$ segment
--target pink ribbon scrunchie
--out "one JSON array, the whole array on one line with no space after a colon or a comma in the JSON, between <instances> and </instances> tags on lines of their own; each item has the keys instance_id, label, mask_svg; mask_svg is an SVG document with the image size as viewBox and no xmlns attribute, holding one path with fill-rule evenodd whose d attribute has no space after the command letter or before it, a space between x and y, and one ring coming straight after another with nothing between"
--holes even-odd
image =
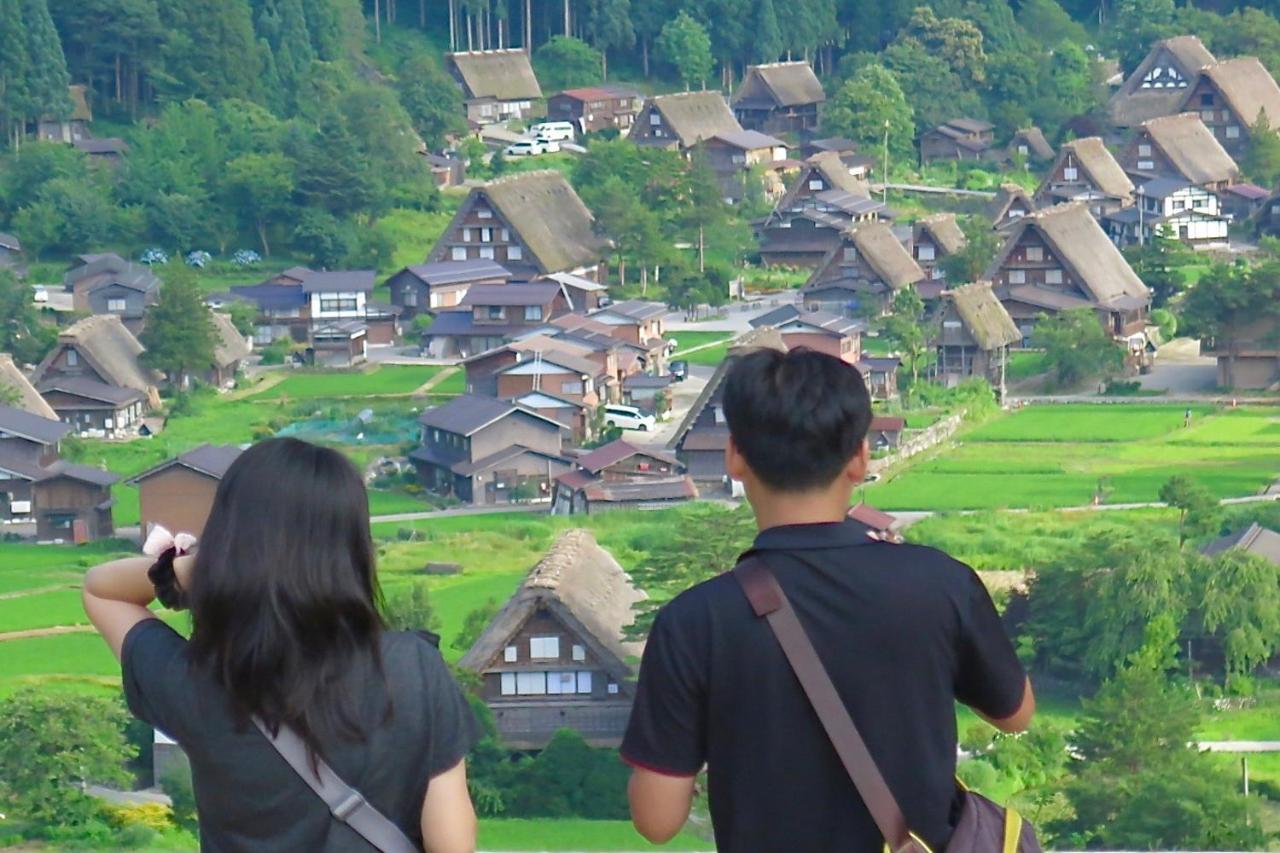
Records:
<instances>
[{"instance_id":1,"label":"pink ribbon scrunchie","mask_svg":"<svg viewBox=\"0 0 1280 853\"><path fill-rule=\"evenodd\" d=\"M148 577L156 591L156 597L165 607L175 610L185 609L188 605L188 596L176 577L174 562L178 556L189 554L198 540L191 534L181 532L175 535L162 526L154 525L148 535L142 549L145 555L156 558L155 562L148 570Z\"/></svg>"}]
</instances>

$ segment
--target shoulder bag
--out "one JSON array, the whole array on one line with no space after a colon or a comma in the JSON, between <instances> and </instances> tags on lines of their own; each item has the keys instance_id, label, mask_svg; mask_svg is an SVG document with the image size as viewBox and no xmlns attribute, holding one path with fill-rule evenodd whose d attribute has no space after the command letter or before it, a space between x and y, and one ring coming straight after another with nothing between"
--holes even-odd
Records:
<instances>
[{"instance_id":1,"label":"shoulder bag","mask_svg":"<svg viewBox=\"0 0 1280 853\"><path fill-rule=\"evenodd\" d=\"M316 755L314 771L309 759L306 744L293 728L282 724L274 737L261 718L253 717L253 722L276 751L328 807L334 818L348 826L381 853L422 853L422 848L411 841L401 828L380 812L356 790L343 781L323 759Z\"/></svg>"},{"instance_id":2,"label":"shoulder bag","mask_svg":"<svg viewBox=\"0 0 1280 853\"><path fill-rule=\"evenodd\" d=\"M933 853L924 841L911 831L897 801L875 763L811 641L767 563L756 553L743 559L732 571L757 615L767 621L848 774L886 842L885 849L894 853ZM1042 853L1033 828L1016 812L966 789L962 811L945 853Z\"/></svg>"}]
</instances>

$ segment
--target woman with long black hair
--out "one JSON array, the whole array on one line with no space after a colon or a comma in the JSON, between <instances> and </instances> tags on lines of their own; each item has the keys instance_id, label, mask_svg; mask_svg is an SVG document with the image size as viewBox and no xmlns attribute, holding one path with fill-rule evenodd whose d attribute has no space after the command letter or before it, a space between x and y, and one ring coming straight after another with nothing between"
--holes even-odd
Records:
<instances>
[{"instance_id":1,"label":"woman with long black hair","mask_svg":"<svg viewBox=\"0 0 1280 853\"><path fill-rule=\"evenodd\" d=\"M85 578L83 596L86 613L122 664L124 692L132 713L173 737L190 757L203 851L359 851L382 850L330 809L266 737L295 734L304 746L308 773L325 764L418 847L434 853L474 850L476 822L467 787L464 757L477 736L476 720L430 635L384 631L364 483L354 466L338 452L291 439L273 439L247 449L225 473L195 555L186 555L168 542L160 558L126 558L94 567ZM147 609L156 597L170 607L190 606L192 625L188 642Z\"/></svg>"}]
</instances>

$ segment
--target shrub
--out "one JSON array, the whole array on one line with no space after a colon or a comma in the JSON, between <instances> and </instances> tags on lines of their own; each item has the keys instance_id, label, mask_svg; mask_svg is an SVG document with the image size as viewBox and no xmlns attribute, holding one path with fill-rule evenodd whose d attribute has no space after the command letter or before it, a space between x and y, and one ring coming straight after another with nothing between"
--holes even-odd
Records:
<instances>
[{"instance_id":1,"label":"shrub","mask_svg":"<svg viewBox=\"0 0 1280 853\"><path fill-rule=\"evenodd\" d=\"M111 807L109 811L109 818L114 825L123 828L134 826L143 826L157 832L165 831L174 827L173 810L169 806L158 803L140 803Z\"/></svg>"}]
</instances>

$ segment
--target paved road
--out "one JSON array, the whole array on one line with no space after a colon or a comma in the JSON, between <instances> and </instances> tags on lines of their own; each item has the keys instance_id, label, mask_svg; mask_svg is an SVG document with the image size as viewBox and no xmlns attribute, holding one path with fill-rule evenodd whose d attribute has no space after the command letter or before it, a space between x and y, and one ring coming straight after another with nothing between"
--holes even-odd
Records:
<instances>
[{"instance_id":1,"label":"paved road","mask_svg":"<svg viewBox=\"0 0 1280 853\"><path fill-rule=\"evenodd\" d=\"M981 191L912 184L889 183L888 188L892 190L934 195L945 195L969 197L990 200L995 198L996 193L988 191ZM870 188L873 194L882 192L885 184L871 184Z\"/></svg>"},{"instance_id":2,"label":"paved road","mask_svg":"<svg viewBox=\"0 0 1280 853\"><path fill-rule=\"evenodd\" d=\"M1280 752L1280 741L1203 741L1196 744L1200 749L1212 752L1231 753L1273 753Z\"/></svg>"}]
</instances>

